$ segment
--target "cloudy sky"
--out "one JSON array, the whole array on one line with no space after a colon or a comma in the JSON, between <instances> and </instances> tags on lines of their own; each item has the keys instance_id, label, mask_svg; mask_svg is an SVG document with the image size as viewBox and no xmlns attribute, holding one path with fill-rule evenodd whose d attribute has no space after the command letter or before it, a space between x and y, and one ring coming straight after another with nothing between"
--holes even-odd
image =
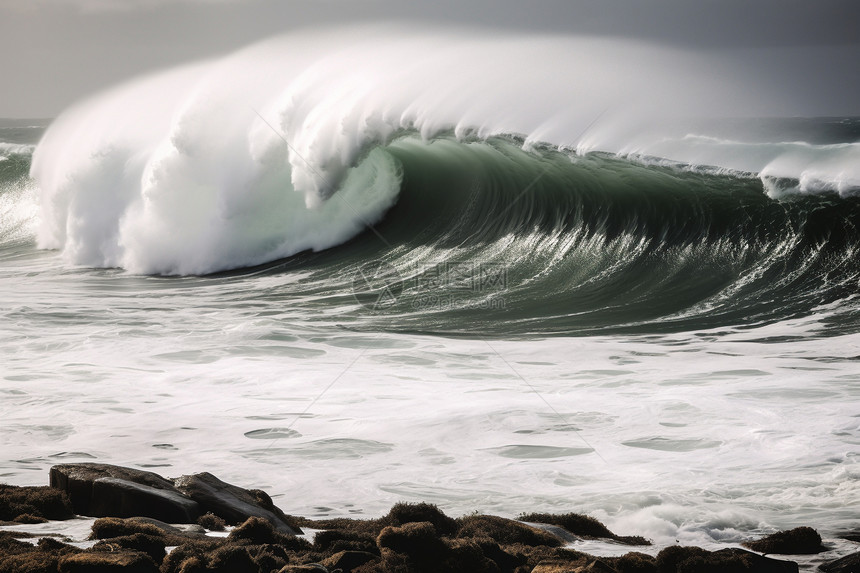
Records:
<instances>
[{"instance_id":1,"label":"cloudy sky","mask_svg":"<svg viewBox=\"0 0 860 573\"><path fill-rule=\"evenodd\" d=\"M801 115L860 115L860 2L849 0L543 0L528 3L521 0L123 0L0 0L0 117L53 117L73 101L114 83L147 71L228 52L261 39L297 28L382 20L444 25L454 24L496 29L503 33L518 31L634 38L716 55L749 66L765 82L796 93L797 108L791 112Z\"/></svg>"}]
</instances>

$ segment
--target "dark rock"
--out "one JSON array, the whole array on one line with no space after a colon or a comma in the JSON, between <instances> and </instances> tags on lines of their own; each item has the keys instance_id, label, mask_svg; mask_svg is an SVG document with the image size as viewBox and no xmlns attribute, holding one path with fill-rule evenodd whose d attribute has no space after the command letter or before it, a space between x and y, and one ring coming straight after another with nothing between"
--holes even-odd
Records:
<instances>
[{"instance_id":1,"label":"dark rock","mask_svg":"<svg viewBox=\"0 0 860 573\"><path fill-rule=\"evenodd\" d=\"M729 559L737 559L743 562L746 566L746 571L754 571L757 573L796 573L800 570L797 563L792 561L775 559L770 558L737 548L728 548L713 552L712 555Z\"/></svg>"},{"instance_id":2,"label":"dark rock","mask_svg":"<svg viewBox=\"0 0 860 573\"><path fill-rule=\"evenodd\" d=\"M60 559L67 555L82 551L75 547L67 545L51 538L42 538L35 546L30 543L19 541L5 534L12 534L19 535L19 532L0 532L0 571L12 573L56 573Z\"/></svg>"},{"instance_id":3,"label":"dark rock","mask_svg":"<svg viewBox=\"0 0 860 573\"><path fill-rule=\"evenodd\" d=\"M58 465L50 469L50 486L66 491L76 512L83 515L98 517L122 517L145 516L176 523L193 523L201 513L197 504L177 490L170 481L154 473L106 464L83 463Z\"/></svg>"},{"instance_id":4,"label":"dark rock","mask_svg":"<svg viewBox=\"0 0 860 573\"><path fill-rule=\"evenodd\" d=\"M444 563L444 570L453 572L474 573L500 573L501 570L497 563L487 557L483 552L478 543L471 539L454 539L447 543L450 547L450 552Z\"/></svg>"},{"instance_id":5,"label":"dark rock","mask_svg":"<svg viewBox=\"0 0 860 573\"><path fill-rule=\"evenodd\" d=\"M438 536L432 524L428 522L408 523L402 526L388 526L381 531L376 543L381 551L384 558L393 553L401 554L418 563L427 564L438 561L440 557L447 552L447 547Z\"/></svg>"},{"instance_id":6,"label":"dark rock","mask_svg":"<svg viewBox=\"0 0 860 573\"><path fill-rule=\"evenodd\" d=\"M88 507L92 499L91 490L91 483L97 479L107 477L115 478L159 489L172 490L174 486L170 481L155 473L151 472L107 464L89 463L79 463L77 464L62 464L51 467L49 475L51 487L58 488L68 493L76 510L80 507L84 508Z\"/></svg>"},{"instance_id":7,"label":"dark rock","mask_svg":"<svg viewBox=\"0 0 860 573\"><path fill-rule=\"evenodd\" d=\"M581 569L568 561L552 559L553 560L541 560L531 571L531 573L573 573L577 572Z\"/></svg>"},{"instance_id":8,"label":"dark rock","mask_svg":"<svg viewBox=\"0 0 860 573\"><path fill-rule=\"evenodd\" d=\"M521 521L552 524L562 527L568 531L582 537L607 538L612 538L616 536L598 520L589 516L575 513L559 514L537 513L521 514L518 519Z\"/></svg>"},{"instance_id":9,"label":"dark rock","mask_svg":"<svg viewBox=\"0 0 860 573\"><path fill-rule=\"evenodd\" d=\"M445 515L434 504L420 503L405 503L401 502L394 505L386 515L378 519L361 520L344 518L338 518L322 520L313 520L290 516L291 521L305 526L328 531L338 531L345 534L347 532L368 537L374 541L384 527L391 526L400 526L407 523L430 522L439 534L445 536L453 536L459 528L459 524L456 520Z\"/></svg>"},{"instance_id":10,"label":"dark rock","mask_svg":"<svg viewBox=\"0 0 860 573\"><path fill-rule=\"evenodd\" d=\"M165 558L161 568L162 573L181 573L222 571L229 573L244 571L260 571L266 573L280 569L290 561L290 551L280 546L267 544L261 545L238 545L225 538L221 538L210 546L198 542L178 546Z\"/></svg>"},{"instance_id":11,"label":"dark rock","mask_svg":"<svg viewBox=\"0 0 860 573\"><path fill-rule=\"evenodd\" d=\"M166 554L165 547L165 542L163 538L140 533L136 533L132 535L117 537L100 541L93 546L93 550L100 551L107 551L112 552L118 549L129 549L142 552L146 554L157 564L161 564Z\"/></svg>"},{"instance_id":12,"label":"dark rock","mask_svg":"<svg viewBox=\"0 0 860 573\"><path fill-rule=\"evenodd\" d=\"M257 496L252 492L260 490L247 490L224 482L211 474L205 473L183 476L176 479L174 483L180 491L198 503L204 511L211 512L232 524L242 523L250 517L261 517L269 521L280 532L291 535L296 535L302 533L300 529L292 527L288 522L289 518L273 505L268 497L262 498Z\"/></svg>"},{"instance_id":13,"label":"dark rock","mask_svg":"<svg viewBox=\"0 0 860 573\"><path fill-rule=\"evenodd\" d=\"M410 523L428 522L432 524L439 535L446 536L453 536L458 531L459 526L456 520L447 516L442 512L434 504L421 503L413 504L400 502L394 505L386 516L381 520L385 525L398 526Z\"/></svg>"},{"instance_id":14,"label":"dark rock","mask_svg":"<svg viewBox=\"0 0 860 573\"><path fill-rule=\"evenodd\" d=\"M681 573L741 573L749 570L749 565L737 556L729 554L718 554L711 552L706 552L705 554L693 556L680 562L677 567L676 572Z\"/></svg>"},{"instance_id":15,"label":"dark rock","mask_svg":"<svg viewBox=\"0 0 860 573\"><path fill-rule=\"evenodd\" d=\"M197 524L211 531L222 531L226 528L226 523L223 519L212 513L208 512L197 519Z\"/></svg>"},{"instance_id":16,"label":"dark rock","mask_svg":"<svg viewBox=\"0 0 860 573\"><path fill-rule=\"evenodd\" d=\"M300 534L301 530L290 523L291 519L275 506L269 496L261 490L248 490L223 482L208 472L179 478L173 482L154 473L106 464L85 463L53 466L50 472L51 485L67 493L75 510L81 514L98 517L149 517L172 523L194 523L205 510L212 514L205 523L224 527L218 519L234 524L243 522L249 517L260 517L266 519L281 533L292 535Z\"/></svg>"},{"instance_id":17,"label":"dark rock","mask_svg":"<svg viewBox=\"0 0 860 573\"><path fill-rule=\"evenodd\" d=\"M757 540L743 543L745 547L761 553L790 555L795 554L815 554L827 550L822 545L821 537L815 529L808 527L800 527L790 530L780 531Z\"/></svg>"},{"instance_id":18,"label":"dark rock","mask_svg":"<svg viewBox=\"0 0 860 573\"><path fill-rule=\"evenodd\" d=\"M232 542L243 544L260 545L265 544L280 545L293 550L310 550L311 544L307 541L296 537L292 535L287 535L276 531L271 523L262 517L251 517L231 531L227 539Z\"/></svg>"},{"instance_id":19,"label":"dark rock","mask_svg":"<svg viewBox=\"0 0 860 573\"><path fill-rule=\"evenodd\" d=\"M481 537L470 540L479 547L483 555L495 563L499 570L504 573L512 572L520 566L525 564L526 560L523 556L516 556L502 549L499 544L488 538Z\"/></svg>"},{"instance_id":20,"label":"dark rock","mask_svg":"<svg viewBox=\"0 0 860 573\"><path fill-rule=\"evenodd\" d=\"M11 573L57 573L59 557L51 554L35 551L29 551L31 552L8 555L0 554L0 571Z\"/></svg>"},{"instance_id":21,"label":"dark rock","mask_svg":"<svg viewBox=\"0 0 860 573\"><path fill-rule=\"evenodd\" d=\"M554 525L562 528L578 537L591 538L611 539L629 545L650 545L650 541L638 536L619 536L612 532L603 524L595 518L585 515L573 513L561 514L531 513L522 515L517 519L521 521Z\"/></svg>"},{"instance_id":22,"label":"dark rock","mask_svg":"<svg viewBox=\"0 0 860 573\"><path fill-rule=\"evenodd\" d=\"M362 551L380 555L376 542L376 537L363 532L335 529L337 530L325 530L317 532L314 538L313 544L315 549L326 552L336 552L345 550Z\"/></svg>"},{"instance_id":23,"label":"dark rock","mask_svg":"<svg viewBox=\"0 0 860 573\"><path fill-rule=\"evenodd\" d=\"M710 552L697 547L688 547L672 546L661 551L656 558L657 572L663 573L798 573L798 564L791 561L777 560L762 556L745 550L733 548Z\"/></svg>"},{"instance_id":24,"label":"dark rock","mask_svg":"<svg viewBox=\"0 0 860 573\"><path fill-rule=\"evenodd\" d=\"M271 498L265 491L258 489L248 489L247 492L253 496L253 497L260 506L270 511L276 511L276 508Z\"/></svg>"},{"instance_id":25,"label":"dark rock","mask_svg":"<svg viewBox=\"0 0 860 573\"><path fill-rule=\"evenodd\" d=\"M93 524L91 538L102 540L130 536L136 534L143 534L160 539L167 545L176 546L195 541L204 541L215 542L198 533L186 532L158 521L144 518L116 518L110 517L97 519Z\"/></svg>"},{"instance_id":26,"label":"dark rock","mask_svg":"<svg viewBox=\"0 0 860 573\"><path fill-rule=\"evenodd\" d=\"M146 553L128 550L110 552L83 552L66 556L59 560L58 573L159 573L159 569L153 560Z\"/></svg>"},{"instance_id":27,"label":"dark rock","mask_svg":"<svg viewBox=\"0 0 860 573\"><path fill-rule=\"evenodd\" d=\"M440 538L431 522L413 522L398 526L387 526L380 532L377 542L383 558L379 570L396 572L437 573L513 573L512 563L522 563L519 559L502 551L496 544L487 538L475 539L458 538L454 539ZM499 561L489 558L484 550L485 544L490 550ZM360 572L366 568L359 567Z\"/></svg>"},{"instance_id":28,"label":"dark rock","mask_svg":"<svg viewBox=\"0 0 860 573\"><path fill-rule=\"evenodd\" d=\"M247 548L233 545L225 545L208 554L208 571L214 571L220 573L260 573L260 568L248 552Z\"/></svg>"},{"instance_id":29,"label":"dark rock","mask_svg":"<svg viewBox=\"0 0 860 573\"><path fill-rule=\"evenodd\" d=\"M55 520L63 520L71 518L75 515L71 502L66 494L53 488L45 486L37 487L22 487L0 484L0 521L15 521L21 523L27 523L18 518L26 519L39 518Z\"/></svg>"},{"instance_id":30,"label":"dark rock","mask_svg":"<svg viewBox=\"0 0 860 573\"><path fill-rule=\"evenodd\" d=\"M322 562L325 567L330 570L335 570L339 569L345 573L350 573L352 570L375 560L379 560L378 556L372 553L360 551L341 551L336 553Z\"/></svg>"},{"instance_id":31,"label":"dark rock","mask_svg":"<svg viewBox=\"0 0 860 573\"><path fill-rule=\"evenodd\" d=\"M519 543L530 546L541 546L556 547L563 545L561 541L551 534L520 522L495 516L479 515L474 515L458 519L459 526L458 537L487 537L502 545Z\"/></svg>"},{"instance_id":32,"label":"dark rock","mask_svg":"<svg viewBox=\"0 0 860 573\"><path fill-rule=\"evenodd\" d=\"M44 537L38 540L37 545L38 548L43 551L48 551L66 553L76 553L81 551L79 548L69 545L51 537Z\"/></svg>"},{"instance_id":33,"label":"dark rock","mask_svg":"<svg viewBox=\"0 0 860 573\"><path fill-rule=\"evenodd\" d=\"M657 556L655 562L659 573L676 573L680 563L696 557L704 556L710 553L705 550L698 547L674 546L670 546L660 551Z\"/></svg>"},{"instance_id":34,"label":"dark rock","mask_svg":"<svg viewBox=\"0 0 860 573\"><path fill-rule=\"evenodd\" d=\"M514 570L518 573L525 571L529 571L543 561L562 561L577 566L585 565L595 558L594 557L574 550L561 547L551 547L540 545L535 546L516 543L500 545L503 550L521 562L521 565Z\"/></svg>"},{"instance_id":35,"label":"dark rock","mask_svg":"<svg viewBox=\"0 0 860 573\"><path fill-rule=\"evenodd\" d=\"M175 547L165 558L161 566L161 570L165 573L178 573L182 571L188 573L202 572L206 570L206 559L205 555L208 548L198 543L187 543Z\"/></svg>"},{"instance_id":36,"label":"dark rock","mask_svg":"<svg viewBox=\"0 0 860 573\"><path fill-rule=\"evenodd\" d=\"M23 543L27 546L31 546L32 545L19 540L33 537L32 534L24 532L0 530L0 551L4 550L8 544L15 545Z\"/></svg>"},{"instance_id":37,"label":"dark rock","mask_svg":"<svg viewBox=\"0 0 860 573\"><path fill-rule=\"evenodd\" d=\"M140 523L144 523L154 525L163 531L167 534L172 534L194 538L195 537L205 536L206 532L205 528L195 523L191 524L174 523L170 524L151 517L138 516L133 518L127 518L132 521Z\"/></svg>"},{"instance_id":38,"label":"dark rock","mask_svg":"<svg viewBox=\"0 0 860 573\"><path fill-rule=\"evenodd\" d=\"M96 516L132 517L141 516L151 517L170 523L194 523L200 514L200 508L196 502L174 490L159 489L116 478L97 478L92 484L92 499L89 515Z\"/></svg>"},{"instance_id":39,"label":"dark rock","mask_svg":"<svg viewBox=\"0 0 860 573\"><path fill-rule=\"evenodd\" d=\"M162 571L183 573L205 573L207 569L203 561L197 557L191 557L181 562L178 568L174 569L166 569L162 566Z\"/></svg>"},{"instance_id":40,"label":"dark rock","mask_svg":"<svg viewBox=\"0 0 860 573\"><path fill-rule=\"evenodd\" d=\"M132 535L136 533L140 533L158 537L163 537L166 533L154 524L144 522L134 519L107 517L98 519L93 524L91 538L100 540Z\"/></svg>"},{"instance_id":41,"label":"dark rock","mask_svg":"<svg viewBox=\"0 0 860 573\"><path fill-rule=\"evenodd\" d=\"M819 567L819 570L828 573L860 573L860 552L849 555L832 562L824 564Z\"/></svg>"},{"instance_id":42,"label":"dark rock","mask_svg":"<svg viewBox=\"0 0 860 573\"><path fill-rule=\"evenodd\" d=\"M612 564L615 569L618 573L656 573L657 569L654 557L642 553L632 552L624 555L614 560Z\"/></svg>"},{"instance_id":43,"label":"dark rock","mask_svg":"<svg viewBox=\"0 0 860 573\"><path fill-rule=\"evenodd\" d=\"M616 570L611 567L601 560L592 560L585 564L561 560L554 559L552 560L544 560L540 562L533 568L531 573L616 573Z\"/></svg>"},{"instance_id":44,"label":"dark rock","mask_svg":"<svg viewBox=\"0 0 860 573\"><path fill-rule=\"evenodd\" d=\"M313 564L291 565L287 565L278 571L278 573L329 573L329 571L324 565L314 563Z\"/></svg>"},{"instance_id":45,"label":"dark rock","mask_svg":"<svg viewBox=\"0 0 860 573\"><path fill-rule=\"evenodd\" d=\"M291 561L291 557L300 554L305 556L312 546L306 540L277 532L267 520L254 516L238 527L226 538L208 538L189 542L178 546L164 559L161 568L162 573L210 573L214 571L228 573L269 572L278 570Z\"/></svg>"},{"instance_id":46,"label":"dark rock","mask_svg":"<svg viewBox=\"0 0 860 573\"><path fill-rule=\"evenodd\" d=\"M23 514L17 516L13 521L14 523L25 524L33 524L46 523L49 521L47 519L29 514Z\"/></svg>"},{"instance_id":47,"label":"dark rock","mask_svg":"<svg viewBox=\"0 0 860 573\"><path fill-rule=\"evenodd\" d=\"M266 545L251 546L247 548L252 558L258 565L263 572L277 571L290 562L290 552L284 546L266 544ZM290 539L296 541L295 537Z\"/></svg>"},{"instance_id":48,"label":"dark rock","mask_svg":"<svg viewBox=\"0 0 860 573\"><path fill-rule=\"evenodd\" d=\"M317 533L313 544L295 536L297 519L283 514L264 491L241 489L207 474L187 475L172 482L152 473L95 464L74 464L52 468L52 479L74 493L72 502L54 490L70 506L76 499L90 508L106 503L119 512L138 495L148 495L155 489L160 497L174 496L195 502L198 512L211 512L199 519L201 524L171 525L152 517L102 517L93 524L93 537L100 541L86 551L49 539L40 540L37 546L17 540L0 531L0 573L94 573L119 571L137 573L239 573L307 572L327 573L793 573L799 571L795 562L777 560L737 548L710 552L694 547L668 547L655 558L639 553L599 559L561 546L566 536L597 537L630 543L631 538L617 536L591 517L574 514L528 514L521 518L541 523L545 530L514 520L484 515L473 515L453 520L433 505L399 503L380 519L354 520L301 521L308 526L335 528ZM821 541L813 529L800 528L758 541L781 541L795 554L810 539ZM857 573L860 554L820 567L824 573ZM206 537L202 524L216 530L225 521L238 526L226 537ZM25 512L13 515L21 520L30 520ZM177 547L165 557L165 546Z\"/></svg>"}]
</instances>

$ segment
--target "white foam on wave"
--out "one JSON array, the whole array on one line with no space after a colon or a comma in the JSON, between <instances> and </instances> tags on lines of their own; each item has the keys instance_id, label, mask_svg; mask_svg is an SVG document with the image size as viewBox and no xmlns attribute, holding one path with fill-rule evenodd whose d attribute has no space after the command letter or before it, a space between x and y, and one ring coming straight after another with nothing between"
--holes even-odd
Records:
<instances>
[{"instance_id":1,"label":"white foam on wave","mask_svg":"<svg viewBox=\"0 0 860 573\"><path fill-rule=\"evenodd\" d=\"M816 144L801 141L755 142L718 138L696 134L655 137L653 133L631 140L621 149L620 154L633 157L666 158L692 166L713 166L713 171L734 174L756 174L761 180L768 195L775 199L791 193L836 193L843 197L855 195L860 191L860 143ZM781 185L776 180L784 180Z\"/></svg>"},{"instance_id":2,"label":"white foam on wave","mask_svg":"<svg viewBox=\"0 0 860 573\"><path fill-rule=\"evenodd\" d=\"M759 328L636 337L490 341L352 332L333 328L334 314L324 328L302 330L291 325L302 318L288 305L268 304L266 314L248 303L282 287L278 278L203 283L187 279L195 288L163 289L162 281L102 275L82 286L79 275L48 273L30 278L30 289L8 287L3 295L10 304L0 338L15 367L5 381L10 414L0 442L7 454L0 467L12 483L42 483L48 466L65 461L98 461L149 467L168 476L207 470L228 481L269 491L284 510L298 515L345 515L354 509L376 517L400 500L434 502L453 516L477 510L511 516L530 511L583 512L596 516L621 535L645 535L659 544L737 542L757 531L811 525L833 534L857 522L852 502L860 492L860 460L852 447L858 437L856 375L852 360L859 336L823 339L810 336L816 325L782 324ZM755 342L785 334L797 336L799 342ZM287 288L268 301L286 300ZM43 320L21 321L27 313ZM813 368L825 356L827 368Z\"/></svg>"},{"instance_id":3,"label":"white foam on wave","mask_svg":"<svg viewBox=\"0 0 860 573\"><path fill-rule=\"evenodd\" d=\"M8 159L11 155L30 155L35 148L35 145L4 142L0 141L0 161Z\"/></svg>"},{"instance_id":4,"label":"white foam on wave","mask_svg":"<svg viewBox=\"0 0 860 573\"><path fill-rule=\"evenodd\" d=\"M745 77L705 58L651 45L613 39L497 35L469 30L437 31L367 26L357 28L309 31L267 41L225 57L136 80L69 109L49 129L34 156L32 172L42 191L43 223L39 237L41 247L61 249L71 264L122 267L140 273L203 273L260 263L308 249L323 249L342 242L382 216L396 198L400 179L395 164L367 151L412 128L428 139L443 130L485 136L501 133L525 134L528 142L547 141L558 145L621 151L636 134L653 133L654 124L669 115L757 113L763 100L772 106L777 96L748 88Z\"/></svg>"}]
</instances>

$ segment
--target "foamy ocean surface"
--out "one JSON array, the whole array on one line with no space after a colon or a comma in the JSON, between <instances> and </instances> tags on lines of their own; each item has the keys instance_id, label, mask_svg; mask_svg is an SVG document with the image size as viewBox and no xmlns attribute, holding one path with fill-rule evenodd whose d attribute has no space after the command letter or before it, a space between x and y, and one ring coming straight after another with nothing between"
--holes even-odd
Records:
<instances>
[{"instance_id":1,"label":"foamy ocean surface","mask_svg":"<svg viewBox=\"0 0 860 573\"><path fill-rule=\"evenodd\" d=\"M75 105L54 120L0 121L0 481L19 485L44 484L53 463L95 461L146 468L168 476L207 471L235 484L267 490L285 512L313 517L382 515L396 501L428 501L454 516L476 511L512 516L528 511L589 513L620 534L643 535L657 542L721 546L778 529L810 524L827 538L857 527L860 498L860 119L850 118L712 119L757 110L742 82L715 81L699 61L651 47L572 38L505 39L448 33L444 50L433 35L341 30L273 39L232 55L138 79ZM594 56L584 64L546 56L585 50ZM643 57L634 62L624 56L633 47Z\"/></svg>"}]
</instances>

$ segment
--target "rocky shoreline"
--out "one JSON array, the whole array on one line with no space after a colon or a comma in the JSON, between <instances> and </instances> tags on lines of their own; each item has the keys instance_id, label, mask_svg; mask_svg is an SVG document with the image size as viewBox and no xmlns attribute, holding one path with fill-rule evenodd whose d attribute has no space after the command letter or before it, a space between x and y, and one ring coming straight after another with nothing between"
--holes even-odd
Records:
<instances>
[{"instance_id":1,"label":"rocky shoreline","mask_svg":"<svg viewBox=\"0 0 860 573\"><path fill-rule=\"evenodd\" d=\"M798 563L780 555L816 554L827 550L815 529L801 527L744 543L746 549L733 547L710 552L697 547L669 546L652 555L641 550L651 543L642 537L616 535L594 518L577 514L524 514L516 520L477 514L452 519L433 505L398 503L383 517L368 520L346 519L312 520L283 513L262 490L239 488L205 472L169 480L152 472L103 464L64 464L50 469L50 486L26 487L0 485L0 527L69 520L81 515L94 517L88 542L80 543L50 534L37 535L5 527L0 528L0 573L94 573L118 571L140 573L281 573L300 572L333 573L579 573L731 573L738 572L787 573L799 571ZM596 557L565 546L582 539L598 539L631 548L619 557ZM823 573L860 573L860 551L817 567Z\"/></svg>"}]
</instances>

